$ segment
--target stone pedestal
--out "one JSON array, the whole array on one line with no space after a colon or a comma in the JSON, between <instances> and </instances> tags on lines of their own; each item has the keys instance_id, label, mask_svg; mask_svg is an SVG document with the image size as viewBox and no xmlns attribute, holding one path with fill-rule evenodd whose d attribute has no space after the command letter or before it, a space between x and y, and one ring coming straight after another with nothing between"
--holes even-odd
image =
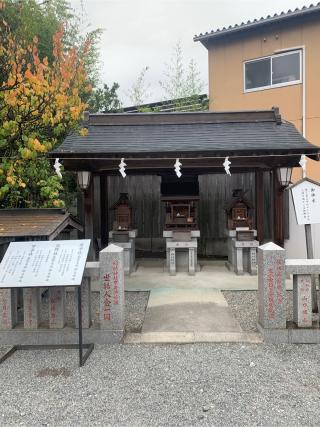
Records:
<instances>
[{"instance_id":1,"label":"stone pedestal","mask_svg":"<svg viewBox=\"0 0 320 427\"><path fill-rule=\"evenodd\" d=\"M125 317L124 296L124 249L114 244L111 244L100 252L100 328L106 330L119 331L123 332L124 330Z\"/></svg>"},{"instance_id":2,"label":"stone pedestal","mask_svg":"<svg viewBox=\"0 0 320 427\"><path fill-rule=\"evenodd\" d=\"M196 271L200 271L197 261L197 241L200 236L200 230L195 230L182 232L182 231L165 230L162 235L166 240L166 263L167 271L169 271L170 275L175 275L177 271L185 271L192 275L194 275Z\"/></svg>"},{"instance_id":3,"label":"stone pedestal","mask_svg":"<svg viewBox=\"0 0 320 427\"><path fill-rule=\"evenodd\" d=\"M257 275L257 258L256 254L259 243L257 240L249 241L242 241L232 240L232 248L233 256L232 254L233 266L234 270L237 275L241 275L247 272L253 275Z\"/></svg>"},{"instance_id":4,"label":"stone pedestal","mask_svg":"<svg viewBox=\"0 0 320 427\"><path fill-rule=\"evenodd\" d=\"M64 328L65 324L65 287L50 287L49 290L49 328L60 329Z\"/></svg>"},{"instance_id":5,"label":"stone pedestal","mask_svg":"<svg viewBox=\"0 0 320 427\"><path fill-rule=\"evenodd\" d=\"M126 275L130 275L134 271L136 270L135 251L135 240L137 236L137 229L133 229L135 230L121 231L120 233L116 231L109 231L109 242L123 248L124 252L124 271Z\"/></svg>"},{"instance_id":6,"label":"stone pedestal","mask_svg":"<svg viewBox=\"0 0 320 427\"><path fill-rule=\"evenodd\" d=\"M257 248L259 244L258 240L248 241L248 245L241 245L237 247L235 246L234 242L236 242L237 230L232 230L226 229L225 234L227 237L228 257L228 261L226 262L226 266L230 271L234 271L240 275L245 273L243 272L248 272L252 275L257 275ZM257 235L257 230L251 230L255 238ZM246 243L246 241L241 241L241 243ZM253 244L249 244L253 242Z\"/></svg>"},{"instance_id":7,"label":"stone pedestal","mask_svg":"<svg viewBox=\"0 0 320 427\"><path fill-rule=\"evenodd\" d=\"M38 329L40 322L40 290L36 288L23 288L23 297L24 319L24 329Z\"/></svg>"},{"instance_id":8,"label":"stone pedestal","mask_svg":"<svg viewBox=\"0 0 320 427\"><path fill-rule=\"evenodd\" d=\"M286 298L285 275L285 250L275 244L270 242L258 248L258 305L259 315L258 320L263 329L286 329Z\"/></svg>"},{"instance_id":9,"label":"stone pedestal","mask_svg":"<svg viewBox=\"0 0 320 427\"><path fill-rule=\"evenodd\" d=\"M13 329L17 322L17 289L0 289L0 330L8 330Z\"/></svg>"}]
</instances>

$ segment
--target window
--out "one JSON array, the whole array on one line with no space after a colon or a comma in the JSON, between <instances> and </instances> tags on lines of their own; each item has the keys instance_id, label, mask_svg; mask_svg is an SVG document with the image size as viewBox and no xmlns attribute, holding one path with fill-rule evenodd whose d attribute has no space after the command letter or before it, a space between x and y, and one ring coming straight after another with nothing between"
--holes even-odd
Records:
<instances>
[{"instance_id":1,"label":"window","mask_svg":"<svg viewBox=\"0 0 320 427\"><path fill-rule=\"evenodd\" d=\"M301 81L301 51L299 50L276 55L246 62L245 61L244 68L245 80L244 78L245 91L251 91L300 83Z\"/></svg>"}]
</instances>

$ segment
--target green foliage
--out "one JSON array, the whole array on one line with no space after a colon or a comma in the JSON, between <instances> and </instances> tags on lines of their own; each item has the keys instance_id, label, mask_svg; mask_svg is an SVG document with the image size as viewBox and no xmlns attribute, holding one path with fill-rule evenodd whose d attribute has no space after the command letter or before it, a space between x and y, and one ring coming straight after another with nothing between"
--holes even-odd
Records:
<instances>
[{"instance_id":1,"label":"green foliage","mask_svg":"<svg viewBox=\"0 0 320 427\"><path fill-rule=\"evenodd\" d=\"M165 97L167 99L182 99L199 95L203 89L203 83L200 78L200 74L197 68L195 61L191 60L188 65L187 69L185 68L181 43L177 42L175 46L171 57L171 61L169 64L165 64L166 69L164 73L164 80L158 82L164 91Z\"/></svg>"},{"instance_id":2,"label":"green foliage","mask_svg":"<svg viewBox=\"0 0 320 427\"><path fill-rule=\"evenodd\" d=\"M133 84L128 94L132 105L138 106L144 104L145 100L150 96L149 90L149 86L146 81L146 74L149 69L149 67L147 66L143 68L139 74L137 79Z\"/></svg>"},{"instance_id":3,"label":"green foliage","mask_svg":"<svg viewBox=\"0 0 320 427\"><path fill-rule=\"evenodd\" d=\"M88 104L88 109L91 113L95 113L100 112L105 113L112 112L112 113L121 111L122 107L121 103L118 97L117 91L119 88L119 84L114 82L111 87L106 84L93 90L87 102Z\"/></svg>"}]
</instances>

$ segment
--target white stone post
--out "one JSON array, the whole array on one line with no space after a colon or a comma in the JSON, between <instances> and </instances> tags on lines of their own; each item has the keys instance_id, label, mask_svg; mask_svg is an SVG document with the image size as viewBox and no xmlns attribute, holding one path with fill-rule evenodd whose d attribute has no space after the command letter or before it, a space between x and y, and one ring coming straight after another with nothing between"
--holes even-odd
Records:
<instances>
[{"instance_id":1,"label":"white stone post","mask_svg":"<svg viewBox=\"0 0 320 427\"><path fill-rule=\"evenodd\" d=\"M193 248L189 248L189 274L191 275L195 275L195 249Z\"/></svg>"},{"instance_id":2,"label":"white stone post","mask_svg":"<svg viewBox=\"0 0 320 427\"><path fill-rule=\"evenodd\" d=\"M176 257L175 248L173 247L172 249L172 246L169 250L169 271L170 275L175 275L176 273Z\"/></svg>"},{"instance_id":3,"label":"white stone post","mask_svg":"<svg viewBox=\"0 0 320 427\"><path fill-rule=\"evenodd\" d=\"M82 328L90 328L92 323L91 308L91 277L83 277L81 287L81 298L82 320ZM78 316L78 290L79 289L75 288L75 296L74 294L75 302L75 325L77 329L79 327Z\"/></svg>"},{"instance_id":4,"label":"white stone post","mask_svg":"<svg viewBox=\"0 0 320 427\"><path fill-rule=\"evenodd\" d=\"M100 328L102 329L116 331L124 331L125 319L124 281L124 259L123 248L120 247L113 244L112 243L100 252Z\"/></svg>"},{"instance_id":5,"label":"white stone post","mask_svg":"<svg viewBox=\"0 0 320 427\"><path fill-rule=\"evenodd\" d=\"M23 288L23 300L24 322L24 329L35 329L39 328L40 320L40 290L37 288Z\"/></svg>"},{"instance_id":6,"label":"white stone post","mask_svg":"<svg viewBox=\"0 0 320 427\"><path fill-rule=\"evenodd\" d=\"M64 328L65 324L65 287L50 287L49 290L49 328L60 329Z\"/></svg>"},{"instance_id":7,"label":"white stone post","mask_svg":"<svg viewBox=\"0 0 320 427\"><path fill-rule=\"evenodd\" d=\"M298 327L312 327L312 276L307 274L303 275L297 275L293 274L293 320Z\"/></svg>"},{"instance_id":8,"label":"white stone post","mask_svg":"<svg viewBox=\"0 0 320 427\"><path fill-rule=\"evenodd\" d=\"M257 273L257 251L256 247L251 247L253 248L249 248L249 273L252 275L256 275Z\"/></svg>"},{"instance_id":9,"label":"white stone post","mask_svg":"<svg viewBox=\"0 0 320 427\"><path fill-rule=\"evenodd\" d=\"M286 296L285 273L285 250L271 242L258 247L258 293L259 323L263 328L276 329L286 328Z\"/></svg>"},{"instance_id":10,"label":"white stone post","mask_svg":"<svg viewBox=\"0 0 320 427\"><path fill-rule=\"evenodd\" d=\"M17 289L0 289L0 330L8 330L13 329L17 322Z\"/></svg>"}]
</instances>

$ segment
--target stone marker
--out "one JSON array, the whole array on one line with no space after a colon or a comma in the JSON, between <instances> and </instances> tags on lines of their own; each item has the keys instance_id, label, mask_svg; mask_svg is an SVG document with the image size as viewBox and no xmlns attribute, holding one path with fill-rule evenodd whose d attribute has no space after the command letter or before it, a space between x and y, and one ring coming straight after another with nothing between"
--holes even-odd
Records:
<instances>
[{"instance_id":1,"label":"stone marker","mask_svg":"<svg viewBox=\"0 0 320 427\"><path fill-rule=\"evenodd\" d=\"M260 325L264 328L277 329L286 328L286 298L285 275L285 250L271 242L258 247L258 305L259 313L258 320Z\"/></svg>"},{"instance_id":2,"label":"stone marker","mask_svg":"<svg viewBox=\"0 0 320 427\"><path fill-rule=\"evenodd\" d=\"M189 274L191 275L195 275L195 249L193 248L189 248Z\"/></svg>"},{"instance_id":3,"label":"stone marker","mask_svg":"<svg viewBox=\"0 0 320 427\"><path fill-rule=\"evenodd\" d=\"M257 253L256 248L250 248L249 261L249 265L248 269L250 274L253 275L257 275Z\"/></svg>"},{"instance_id":4,"label":"stone marker","mask_svg":"<svg viewBox=\"0 0 320 427\"><path fill-rule=\"evenodd\" d=\"M293 320L298 327L312 327L312 275L293 275Z\"/></svg>"},{"instance_id":5,"label":"stone marker","mask_svg":"<svg viewBox=\"0 0 320 427\"><path fill-rule=\"evenodd\" d=\"M113 244L112 243L100 252L100 329L118 331L124 331L125 318L124 295L124 265L123 248L120 247Z\"/></svg>"},{"instance_id":6,"label":"stone marker","mask_svg":"<svg viewBox=\"0 0 320 427\"><path fill-rule=\"evenodd\" d=\"M23 288L23 297L24 319L24 329L38 329L40 322L40 293L39 289L35 288Z\"/></svg>"},{"instance_id":7,"label":"stone marker","mask_svg":"<svg viewBox=\"0 0 320 427\"><path fill-rule=\"evenodd\" d=\"M175 275L176 273L176 259L175 248L172 248L172 246L169 250L169 271L170 275Z\"/></svg>"},{"instance_id":8,"label":"stone marker","mask_svg":"<svg viewBox=\"0 0 320 427\"><path fill-rule=\"evenodd\" d=\"M0 289L0 330L8 330L13 329L17 322L17 289Z\"/></svg>"},{"instance_id":9,"label":"stone marker","mask_svg":"<svg viewBox=\"0 0 320 427\"><path fill-rule=\"evenodd\" d=\"M82 328L90 328L92 323L91 308L91 279L88 277L83 277L81 287L81 297L82 319ZM75 325L77 329L79 327L78 318L78 290L79 289L75 288Z\"/></svg>"},{"instance_id":10,"label":"stone marker","mask_svg":"<svg viewBox=\"0 0 320 427\"><path fill-rule=\"evenodd\" d=\"M65 324L65 287L50 287L49 290L49 328L53 328L58 329L64 328Z\"/></svg>"}]
</instances>

